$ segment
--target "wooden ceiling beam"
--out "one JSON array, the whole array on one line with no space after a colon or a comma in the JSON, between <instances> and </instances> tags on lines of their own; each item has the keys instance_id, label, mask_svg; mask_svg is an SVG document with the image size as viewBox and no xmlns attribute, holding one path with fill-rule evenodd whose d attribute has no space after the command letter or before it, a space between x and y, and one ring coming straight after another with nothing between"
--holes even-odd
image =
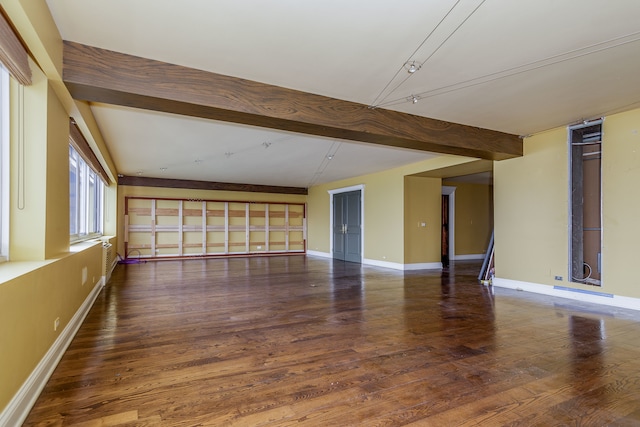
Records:
<instances>
[{"instance_id":1,"label":"wooden ceiling beam","mask_svg":"<svg viewBox=\"0 0 640 427\"><path fill-rule=\"evenodd\" d=\"M74 99L146 109L327 137L433 152L497 160L522 156L522 141L515 135L442 121L379 108L373 109L365 105L285 88L138 57L66 41L63 53L63 80Z\"/></svg>"},{"instance_id":2,"label":"wooden ceiling beam","mask_svg":"<svg viewBox=\"0 0 640 427\"><path fill-rule=\"evenodd\" d=\"M118 181L118 185L166 188L174 188L204 190L247 192L254 192L284 194L301 195L308 195L308 188L294 187L274 186L217 182L189 180L157 178L134 176L119 176Z\"/></svg>"}]
</instances>

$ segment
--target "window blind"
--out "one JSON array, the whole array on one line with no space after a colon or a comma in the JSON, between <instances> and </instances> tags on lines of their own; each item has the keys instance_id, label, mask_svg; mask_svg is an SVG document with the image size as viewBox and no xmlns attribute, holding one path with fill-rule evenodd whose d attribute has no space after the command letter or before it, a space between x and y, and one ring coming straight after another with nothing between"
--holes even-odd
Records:
<instances>
[{"instance_id":1,"label":"window blind","mask_svg":"<svg viewBox=\"0 0 640 427\"><path fill-rule=\"evenodd\" d=\"M6 17L3 10L0 7L0 62L2 62L16 80L23 85L31 85L31 70L29 66L28 55L27 51L16 34L16 33Z\"/></svg>"},{"instance_id":2,"label":"window blind","mask_svg":"<svg viewBox=\"0 0 640 427\"><path fill-rule=\"evenodd\" d=\"M109 185L109 177L96 156L73 119L70 119L70 143L83 159L101 178L106 185Z\"/></svg>"}]
</instances>

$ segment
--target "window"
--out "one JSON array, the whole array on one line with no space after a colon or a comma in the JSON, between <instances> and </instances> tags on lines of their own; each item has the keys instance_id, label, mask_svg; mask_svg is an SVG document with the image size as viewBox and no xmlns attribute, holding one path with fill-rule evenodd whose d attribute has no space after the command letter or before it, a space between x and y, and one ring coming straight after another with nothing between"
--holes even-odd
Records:
<instances>
[{"instance_id":1,"label":"window","mask_svg":"<svg viewBox=\"0 0 640 427\"><path fill-rule=\"evenodd\" d=\"M96 172L89 166L72 145L69 145L69 164L70 194L70 234L72 242L86 239L96 237L102 234L103 218L103 204L104 186L103 182Z\"/></svg>"},{"instance_id":2,"label":"window","mask_svg":"<svg viewBox=\"0 0 640 427\"><path fill-rule=\"evenodd\" d=\"M9 145L10 141L9 128L9 74L5 67L0 64L0 261L4 261L8 258L9 235Z\"/></svg>"},{"instance_id":3,"label":"window","mask_svg":"<svg viewBox=\"0 0 640 427\"><path fill-rule=\"evenodd\" d=\"M602 119L569 128L570 188L570 221L569 225L570 271L571 282L601 286L602 206L601 188L602 150Z\"/></svg>"}]
</instances>

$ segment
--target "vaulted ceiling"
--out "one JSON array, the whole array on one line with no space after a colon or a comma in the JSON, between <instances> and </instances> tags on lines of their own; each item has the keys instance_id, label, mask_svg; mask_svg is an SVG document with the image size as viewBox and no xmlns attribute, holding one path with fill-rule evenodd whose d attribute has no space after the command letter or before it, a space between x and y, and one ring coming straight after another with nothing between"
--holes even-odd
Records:
<instances>
[{"instance_id":1,"label":"vaulted ceiling","mask_svg":"<svg viewBox=\"0 0 640 427\"><path fill-rule=\"evenodd\" d=\"M457 141L446 133L428 135L421 130L407 137L396 124L407 120L429 129L453 123L462 125L462 134L470 154L491 159L471 137L478 132L513 141L516 137L640 106L640 2L633 0L598 1L592 0L542 0L526 2L507 0L425 0L309 1L157 0L46 0L57 26L68 46L92 47L124 54L126 58L142 58L233 78L231 82L249 81L300 95L306 109L309 99L330 99L316 104L313 124L287 120L221 120L230 115L195 114L180 108L155 108L140 100L141 94L113 97L122 87L87 91L67 83L74 97L87 99L120 175L304 187L394 167L447 153L457 154ZM366 123L349 133L339 126L341 108L348 112L361 107ZM251 94L241 93L234 117L256 116L241 103ZM119 64L105 62L99 72L112 76L107 67ZM499 146L497 158L511 157ZM384 121L402 112L400 122ZM340 106L323 114L322 105ZM184 79L165 83L176 89ZM267 110L273 105L266 101L258 107ZM207 86L200 87L206 105Z\"/></svg>"}]
</instances>

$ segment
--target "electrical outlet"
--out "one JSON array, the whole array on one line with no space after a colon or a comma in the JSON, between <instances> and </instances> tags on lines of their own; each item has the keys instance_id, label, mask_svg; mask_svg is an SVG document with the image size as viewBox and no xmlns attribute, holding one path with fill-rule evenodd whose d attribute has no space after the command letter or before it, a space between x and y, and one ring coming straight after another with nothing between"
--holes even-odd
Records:
<instances>
[{"instance_id":1,"label":"electrical outlet","mask_svg":"<svg viewBox=\"0 0 640 427\"><path fill-rule=\"evenodd\" d=\"M86 284L88 272L86 265L82 270L82 285Z\"/></svg>"},{"instance_id":2,"label":"electrical outlet","mask_svg":"<svg viewBox=\"0 0 640 427\"><path fill-rule=\"evenodd\" d=\"M60 324L60 319L59 317L54 320L54 331L58 331L57 330Z\"/></svg>"},{"instance_id":3,"label":"electrical outlet","mask_svg":"<svg viewBox=\"0 0 640 427\"><path fill-rule=\"evenodd\" d=\"M556 275L555 278L556 281L562 281L563 279L563 277L561 276Z\"/></svg>"},{"instance_id":4,"label":"electrical outlet","mask_svg":"<svg viewBox=\"0 0 640 427\"><path fill-rule=\"evenodd\" d=\"M257 250L261 250L262 248L262 246L258 245L257 248Z\"/></svg>"}]
</instances>

